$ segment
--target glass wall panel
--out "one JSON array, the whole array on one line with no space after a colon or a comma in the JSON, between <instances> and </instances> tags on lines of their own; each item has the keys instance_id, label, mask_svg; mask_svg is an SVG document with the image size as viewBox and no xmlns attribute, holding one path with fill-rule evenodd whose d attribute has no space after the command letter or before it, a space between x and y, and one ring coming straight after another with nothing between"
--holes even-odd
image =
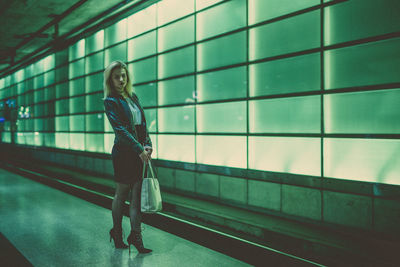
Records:
<instances>
[{"instance_id":1,"label":"glass wall panel","mask_svg":"<svg viewBox=\"0 0 400 267\"><path fill-rule=\"evenodd\" d=\"M127 32L128 36L126 37L130 38L137 35L147 31L155 28L156 26L156 17L157 5L152 5L134 14L127 18Z\"/></svg>"},{"instance_id":2,"label":"glass wall panel","mask_svg":"<svg viewBox=\"0 0 400 267\"><path fill-rule=\"evenodd\" d=\"M2 142L6 143L10 143L11 141L11 133L9 132L3 132L1 136L2 138Z\"/></svg>"},{"instance_id":3,"label":"glass wall panel","mask_svg":"<svg viewBox=\"0 0 400 267\"><path fill-rule=\"evenodd\" d=\"M196 32L197 40L201 40L220 34L224 33L246 26L246 1L240 0L232 0L212 8L206 10L197 14L197 21L196 19L197 28Z\"/></svg>"},{"instance_id":4,"label":"glass wall panel","mask_svg":"<svg viewBox=\"0 0 400 267\"><path fill-rule=\"evenodd\" d=\"M34 131L34 124L32 119L26 119L25 122L25 131Z\"/></svg>"},{"instance_id":5,"label":"glass wall panel","mask_svg":"<svg viewBox=\"0 0 400 267\"><path fill-rule=\"evenodd\" d=\"M42 102L44 101L44 90L46 89L40 89L33 91L34 96L33 103Z\"/></svg>"},{"instance_id":6,"label":"glass wall panel","mask_svg":"<svg viewBox=\"0 0 400 267\"><path fill-rule=\"evenodd\" d=\"M47 86L53 84L55 81L55 71L50 71L44 74L44 86Z\"/></svg>"},{"instance_id":7,"label":"glass wall panel","mask_svg":"<svg viewBox=\"0 0 400 267\"><path fill-rule=\"evenodd\" d=\"M43 119L33 119L34 123L34 128L36 132L40 132L44 130L44 124Z\"/></svg>"},{"instance_id":8,"label":"glass wall panel","mask_svg":"<svg viewBox=\"0 0 400 267\"><path fill-rule=\"evenodd\" d=\"M246 157L247 153L247 142L245 136L210 136L196 135L196 159L197 163L204 164L224 166L231 167L243 168L247 168L247 161Z\"/></svg>"},{"instance_id":9,"label":"glass wall panel","mask_svg":"<svg viewBox=\"0 0 400 267\"><path fill-rule=\"evenodd\" d=\"M79 59L81 60L75 61L69 64L69 79L72 79L76 77L84 75L85 73L84 59Z\"/></svg>"},{"instance_id":10,"label":"glass wall panel","mask_svg":"<svg viewBox=\"0 0 400 267\"><path fill-rule=\"evenodd\" d=\"M300 174L318 176L322 175L320 166L321 158L321 138L309 138L287 137L261 137L251 136L249 139L249 168L266 171Z\"/></svg>"},{"instance_id":11,"label":"glass wall panel","mask_svg":"<svg viewBox=\"0 0 400 267\"><path fill-rule=\"evenodd\" d=\"M125 62L127 58L127 43L125 42L118 45L112 47L105 50L105 63L104 67L106 67L112 62L118 60Z\"/></svg>"},{"instance_id":12,"label":"glass wall panel","mask_svg":"<svg viewBox=\"0 0 400 267\"><path fill-rule=\"evenodd\" d=\"M320 78L320 53L314 53L306 55L288 58L249 65L249 73L250 95L251 97L258 96L280 94L307 91L319 90L321 85Z\"/></svg>"},{"instance_id":13,"label":"glass wall panel","mask_svg":"<svg viewBox=\"0 0 400 267\"><path fill-rule=\"evenodd\" d=\"M69 48L66 48L66 49L59 51L55 53L55 67L59 67L60 66L68 63L69 61ZM54 142L54 135L52 138Z\"/></svg>"},{"instance_id":14,"label":"glass wall panel","mask_svg":"<svg viewBox=\"0 0 400 267\"><path fill-rule=\"evenodd\" d=\"M55 133L46 133L42 134L44 135L44 145L48 147L55 147Z\"/></svg>"},{"instance_id":15,"label":"glass wall panel","mask_svg":"<svg viewBox=\"0 0 400 267\"><path fill-rule=\"evenodd\" d=\"M85 134L81 133L70 133L69 135L70 149L83 151L84 149L85 151Z\"/></svg>"},{"instance_id":16,"label":"glass wall panel","mask_svg":"<svg viewBox=\"0 0 400 267\"><path fill-rule=\"evenodd\" d=\"M36 89L43 88L44 86L44 74L43 74L36 76L34 79L34 89Z\"/></svg>"},{"instance_id":17,"label":"glass wall panel","mask_svg":"<svg viewBox=\"0 0 400 267\"><path fill-rule=\"evenodd\" d=\"M247 54L246 50L247 46L246 33L245 31L226 36L213 40L198 44L197 49L197 70L202 71L208 69L220 67L232 64L241 63L245 62L247 58Z\"/></svg>"},{"instance_id":18,"label":"glass wall panel","mask_svg":"<svg viewBox=\"0 0 400 267\"><path fill-rule=\"evenodd\" d=\"M324 172L326 177L330 177L355 180L362 181L384 183L400 185L400 140L365 139L348 139L326 138L324 141Z\"/></svg>"},{"instance_id":19,"label":"glass wall panel","mask_svg":"<svg viewBox=\"0 0 400 267\"><path fill-rule=\"evenodd\" d=\"M149 132L157 132L157 109L146 109L144 110L147 126Z\"/></svg>"},{"instance_id":20,"label":"glass wall panel","mask_svg":"<svg viewBox=\"0 0 400 267\"><path fill-rule=\"evenodd\" d=\"M157 11L157 16L158 20L157 21L157 25L160 26L164 24L172 21L194 12L194 0L187 0L183 1L179 0L164 0L157 3L158 10Z\"/></svg>"},{"instance_id":21,"label":"glass wall panel","mask_svg":"<svg viewBox=\"0 0 400 267\"><path fill-rule=\"evenodd\" d=\"M320 133L321 122L320 101L321 97L319 95L315 96L297 97L249 101L249 113L250 123L249 121L250 132L255 133Z\"/></svg>"},{"instance_id":22,"label":"glass wall panel","mask_svg":"<svg viewBox=\"0 0 400 267\"><path fill-rule=\"evenodd\" d=\"M53 53L52 55L48 55L45 59L44 57L44 70L45 72L50 70L53 69L54 69L55 65L55 56ZM18 81L20 81L19 79Z\"/></svg>"},{"instance_id":23,"label":"glass wall panel","mask_svg":"<svg viewBox=\"0 0 400 267\"><path fill-rule=\"evenodd\" d=\"M69 47L69 61L73 61L74 60L82 57L85 56L85 39L83 39L77 42L73 45Z\"/></svg>"},{"instance_id":24,"label":"glass wall panel","mask_svg":"<svg viewBox=\"0 0 400 267\"><path fill-rule=\"evenodd\" d=\"M56 95L56 91L55 86L49 86L51 87L47 87L44 92L45 94L44 99L45 101L49 101L55 99Z\"/></svg>"},{"instance_id":25,"label":"glass wall panel","mask_svg":"<svg viewBox=\"0 0 400 267\"><path fill-rule=\"evenodd\" d=\"M44 144L44 135L42 133L36 132L34 133L33 134L33 144L31 145L38 146L43 146Z\"/></svg>"},{"instance_id":26,"label":"glass wall panel","mask_svg":"<svg viewBox=\"0 0 400 267\"><path fill-rule=\"evenodd\" d=\"M158 29L158 52L162 52L170 49L194 42L194 15L187 18Z\"/></svg>"},{"instance_id":27,"label":"glass wall panel","mask_svg":"<svg viewBox=\"0 0 400 267\"><path fill-rule=\"evenodd\" d=\"M17 133L16 140L15 140L17 144L24 145L22 144L26 144L25 133L19 133L21 132Z\"/></svg>"},{"instance_id":28,"label":"glass wall panel","mask_svg":"<svg viewBox=\"0 0 400 267\"><path fill-rule=\"evenodd\" d=\"M278 55L288 53L295 52L318 47L320 46L320 11L318 10L307 13L269 24L263 25L249 30L249 50L250 60L254 60Z\"/></svg>"},{"instance_id":29,"label":"glass wall panel","mask_svg":"<svg viewBox=\"0 0 400 267\"><path fill-rule=\"evenodd\" d=\"M70 131L77 132L81 132L85 131L85 115L71 115L70 117L69 115L70 125Z\"/></svg>"},{"instance_id":30,"label":"glass wall panel","mask_svg":"<svg viewBox=\"0 0 400 267\"><path fill-rule=\"evenodd\" d=\"M66 97L69 96L69 83L67 82L59 84L56 85L56 98Z\"/></svg>"},{"instance_id":31,"label":"glass wall panel","mask_svg":"<svg viewBox=\"0 0 400 267\"><path fill-rule=\"evenodd\" d=\"M44 125L45 129L44 129L45 131L54 132L55 130L55 117L49 117L51 118L46 118L44 121Z\"/></svg>"},{"instance_id":32,"label":"glass wall panel","mask_svg":"<svg viewBox=\"0 0 400 267\"><path fill-rule=\"evenodd\" d=\"M97 91L103 91L103 73L101 72L96 74L90 75L85 77L85 92L88 93L94 92Z\"/></svg>"},{"instance_id":33,"label":"glass wall panel","mask_svg":"<svg viewBox=\"0 0 400 267\"><path fill-rule=\"evenodd\" d=\"M67 65L60 67L56 69L55 70L55 82L60 82L67 81L69 77L69 66Z\"/></svg>"},{"instance_id":34,"label":"glass wall panel","mask_svg":"<svg viewBox=\"0 0 400 267\"><path fill-rule=\"evenodd\" d=\"M109 122L107 117L105 115L104 118L104 124L103 122L104 126L104 130L106 133L110 133L114 131L113 130L110 123Z\"/></svg>"},{"instance_id":35,"label":"glass wall panel","mask_svg":"<svg viewBox=\"0 0 400 267\"><path fill-rule=\"evenodd\" d=\"M158 158L167 160L178 161L193 163L195 162L195 135L158 135Z\"/></svg>"},{"instance_id":36,"label":"glass wall panel","mask_svg":"<svg viewBox=\"0 0 400 267\"><path fill-rule=\"evenodd\" d=\"M400 111L399 107L400 99L400 89L395 89L391 90L386 90L336 94L332 94L324 96L324 109L325 133L358 133L381 134L385 133L390 134L400 134Z\"/></svg>"},{"instance_id":37,"label":"glass wall panel","mask_svg":"<svg viewBox=\"0 0 400 267\"><path fill-rule=\"evenodd\" d=\"M172 76L189 73L191 73L195 70L194 63L194 48L195 47L192 46L164 54L158 56L158 78L166 78Z\"/></svg>"},{"instance_id":38,"label":"glass wall panel","mask_svg":"<svg viewBox=\"0 0 400 267\"><path fill-rule=\"evenodd\" d=\"M56 130L57 131L69 131L69 117L67 116L57 116L56 118L55 116Z\"/></svg>"},{"instance_id":39,"label":"glass wall panel","mask_svg":"<svg viewBox=\"0 0 400 267\"><path fill-rule=\"evenodd\" d=\"M104 152L104 139L103 134L87 134L89 133L85 134L85 149L86 151L95 152L101 153Z\"/></svg>"},{"instance_id":40,"label":"glass wall panel","mask_svg":"<svg viewBox=\"0 0 400 267\"><path fill-rule=\"evenodd\" d=\"M86 68L85 70L86 74L91 73L97 71L103 70L104 62L104 54L101 50L101 52L96 53L86 58Z\"/></svg>"},{"instance_id":41,"label":"glass wall panel","mask_svg":"<svg viewBox=\"0 0 400 267\"><path fill-rule=\"evenodd\" d=\"M215 100L231 99L238 98L246 97L247 87L247 71L246 67L238 67L217 71L204 73L197 76L197 98L199 102Z\"/></svg>"},{"instance_id":42,"label":"glass wall panel","mask_svg":"<svg viewBox=\"0 0 400 267\"><path fill-rule=\"evenodd\" d=\"M87 38L85 43L86 47L86 54L87 54L104 49L104 30L101 30Z\"/></svg>"},{"instance_id":43,"label":"glass wall panel","mask_svg":"<svg viewBox=\"0 0 400 267\"><path fill-rule=\"evenodd\" d=\"M156 106L157 104L157 84L155 83L150 83L142 85L138 86L134 86L133 88L134 93L135 92L139 99L142 107Z\"/></svg>"},{"instance_id":44,"label":"glass wall panel","mask_svg":"<svg viewBox=\"0 0 400 267\"><path fill-rule=\"evenodd\" d=\"M194 132L194 106L190 105L191 106L183 106L167 108L158 108L158 122L159 132L182 132L189 133Z\"/></svg>"},{"instance_id":45,"label":"glass wall panel","mask_svg":"<svg viewBox=\"0 0 400 267\"><path fill-rule=\"evenodd\" d=\"M300 0L249 0L249 25L250 25L284 15L306 8L320 4L320 0L306 0L308 1Z\"/></svg>"},{"instance_id":46,"label":"glass wall panel","mask_svg":"<svg viewBox=\"0 0 400 267\"><path fill-rule=\"evenodd\" d=\"M152 142L153 151L151 156L153 159L157 159L158 157L158 140L157 135L153 134L151 134L149 135Z\"/></svg>"},{"instance_id":47,"label":"glass wall panel","mask_svg":"<svg viewBox=\"0 0 400 267\"><path fill-rule=\"evenodd\" d=\"M29 79L30 78L34 75L33 72L34 72L33 68L33 64L30 65L25 68L25 79ZM4 86L2 86L2 88L6 86L7 86L4 82ZM4 81L5 83L5 79L4 77Z\"/></svg>"},{"instance_id":48,"label":"glass wall panel","mask_svg":"<svg viewBox=\"0 0 400 267\"><path fill-rule=\"evenodd\" d=\"M184 103L194 103L194 75L185 77L163 81L160 81L158 85L158 104L161 105L177 104Z\"/></svg>"},{"instance_id":49,"label":"glass wall panel","mask_svg":"<svg viewBox=\"0 0 400 267\"><path fill-rule=\"evenodd\" d=\"M247 130L247 106L246 102L242 101L241 102L223 103L202 105L198 105L196 111L197 131L199 132L228 133L226 132L237 133L245 133Z\"/></svg>"},{"instance_id":50,"label":"glass wall panel","mask_svg":"<svg viewBox=\"0 0 400 267\"><path fill-rule=\"evenodd\" d=\"M71 80L69 83L69 96L71 96L80 95L85 93L85 77L81 77L83 78L74 79L76 80Z\"/></svg>"},{"instance_id":51,"label":"glass wall panel","mask_svg":"<svg viewBox=\"0 0 400 267\"><path fill-rule=\"evenodd\" d=\"M325 17L324 30L325 34L324 39L326 45L344 42L398 31L400 27L400 21L398 15L400 12L400 6L398 0L386 0L382 1L368 0L353 0L330 6L325 8Z\"/></svg>"},{"instance_id":52,"label":"glass wall panel","mask_svg":"<svg viewBox=\"0 0 400 267\"><path fill-rule=\"evenodd\" d=\"M325 79L326 89L378 84L391 83L400 82L399 70L400 68L400 43L400 38L393 39L370 43L338 49L325 51Z\"/></svg>"},{"instance_id":53,"label":"glass wall panel","mask_svg":"<svg viewBox=\"0 0 400 267\"><path fill-rule=\"evenodd\" d=\"M134 60L155 54L157 52L156 31L153 31L135 38L128 41L128 61L130 61Z\"/></svg>"},{"instance_id":54,"label":"glass wall panel","mask_svg":"<svg viewBox=\"0 0 400 267\"><path fill-rule=\"evenodd\" d=\"M63 99L55 101L55 115L64 115L69 113L69 99Z\"/></svg>"},{"instance_id":55,"label":"glass wall panel","mask_svg":"<svg viewBox=\"0 0 400 267\"><path fill-rule=\"evenodd\" d=\"M104 131L104 122L103 124L104 119L103 114L86 114L86 126L85 131L88 132L97 132Z\"/></svg>"},{"instance_id":56,"label":"glass wall panel","mask_svg":"<svg viewBox=\"0 0 400 267\"><path fill-rule=\"evenodd\" d=\"M104 109L103 98L104 95L103 92L101 92L94 94L86 95L86 112L90 112L101 111L101 113Z\"/></svg>"},{"instance_id":57,"label":"glass wall panel","mask_svg":"<svg viewBox=\"0 0 400 267\"><path fill-rule=\"evenodd\" d=\"M122 41L126 40L127 36L127 19L124 19L110 26L104 30L105 47L115 44Z\"/></svg>"},{"instance_id":58,"label":"glass wall panel","mask_svg":"<svg viewBox=\"0 0 400 267\"><path fill-rule=\"evenodd\" d=\"M110 154L112 152L112 148L114 144L114 134L110 134L106 133L104 135L104 152L108 154Z\"/></svg>"},{"instance_id":59,"label":"glass wall panel","mask_svg":"<svg viewBox=\"0 0 400 267\"><path fill-rule=\"evenodd\" d=\"M43 65L44 61L42 60L40 60L36 62L33 65L33 72L32 76L35 76L40 74L43 73L44 69L44 63ZM10 79L10 84L14 84L13 83L13 81L12 83ZM11 76L10 77L11 79Z\"/></svg>"},{"instance_id":60,"label":"glass wall panel","mask_svg":"<svg viewBox=\"0 0 400 267\"><path fill-rule=\"evenodd\" d=\"M130 73L130 75L134 84L149 81L155 80L156 78L156 65L157 67L156 56L151 58L140 61L135 62L128 65L128 69Z\"/></svg>"},{"instance_id":61,"label":"glass wall panel","mask_svg":"<svg viewBox=\"0 0 400 267\"><path fill-rule=\"evenodd\" d=\"M70 103L70 113L72 114L77 113L81 113L85 112L85 96L81 96L79 97L74 97L70 98L69 105Z\"/></svg>"},{"instance_id":62,"label":"glass wall panel","mask_svg":"<svg viewBox=\"0 0 400 267\"><path fill-rule=\"evenodd\" d=\"M17 83L22 82L25 78L25 70L23 69L18 70L15 74L16 78L15 82Z\"/></svg>"},{"instance_id":63,"label":"glass wall panel","mask_svg":"<svg viewBox=\"0 0 400 267\"><path fill-rule=\"evenodd\" d=\"M35 112L34 116L37 117L41 117L46 115L48 114L44 114L44 104L39 104L35 105L35 109L34 107ZM36 127L35 129L37 130Z\"/></svg>"}]
</instances>

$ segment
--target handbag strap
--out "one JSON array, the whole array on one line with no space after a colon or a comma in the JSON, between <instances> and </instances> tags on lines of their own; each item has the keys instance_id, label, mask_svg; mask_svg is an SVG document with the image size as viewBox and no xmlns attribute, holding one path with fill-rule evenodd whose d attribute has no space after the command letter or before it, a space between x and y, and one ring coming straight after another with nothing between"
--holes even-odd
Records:
<instances>
[{"instance_id":1,"label":"handbag strap","mask_svg":"<svg viewBox=\"0 0 400 267\"><path fill-rule=\"evenodd\" d=\"M155 178L153 169L151 164L151 160L149 160L148 162L149 168L153 179L154 178ZM145 161L143 167L142 179L143 178L144 178L145 171L146 165ZM151 177L146 177L149 178Z\"/></svg>"}]
</instances>

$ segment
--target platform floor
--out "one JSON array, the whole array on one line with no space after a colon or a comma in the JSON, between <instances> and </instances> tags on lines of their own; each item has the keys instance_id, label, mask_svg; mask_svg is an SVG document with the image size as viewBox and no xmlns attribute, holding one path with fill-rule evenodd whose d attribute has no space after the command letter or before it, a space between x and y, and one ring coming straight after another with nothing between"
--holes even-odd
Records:
<instances>
[{"instance_id":1,"label":"platform floor","mask_svg":"<svg viewBox=\"0 0 400 267\"><path fill-rule=\"evenodd\" d=\"M250 266L235 259L150 226L142 224L145 228L143 236L145 246L155 250L149 254L139 254L134 247L130 256L128 250L115 249L109 241L108 231L112 226L111 211L68 194L7 171L0 168L0 233L34 266L157 266L233 266ZM127 236L130 229L128 217L123 218L123 229Z\"/></svg>"}]
</instances>

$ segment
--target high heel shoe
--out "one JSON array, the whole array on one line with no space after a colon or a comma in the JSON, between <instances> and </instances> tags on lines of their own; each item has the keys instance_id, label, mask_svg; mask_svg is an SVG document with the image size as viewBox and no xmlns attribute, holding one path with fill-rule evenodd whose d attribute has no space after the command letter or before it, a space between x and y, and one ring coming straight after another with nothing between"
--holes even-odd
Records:
<instances>
[{"instance_id":1,"label":"high heel shoe","mask_svg":"<svg viewBox=\"0 0 400 267\"><path fill-rule=\"evenodd\" d=\"M130 252L130 246L133 245L135 246L139 253L143 253L144 254L152 252L152 250L147 248L144 248L141 232L131 231L131 232L127 239L128 244L129 248L129 254Z\"/></svg>"},{"instance_id":2,"label":"high heel shoe","mask_svg":"<svg viewBox=\"0 0 400 267\"><path fill-rule=\"evenodd\" d=\"M114 242L115 248L121 248L125 249L128 248L128 244L127 246L123 241L122 236L122 230L123 229L119 230L112 228L109 233L110 235L110 243L112 239Z\"/></svg>"}]
</instances>

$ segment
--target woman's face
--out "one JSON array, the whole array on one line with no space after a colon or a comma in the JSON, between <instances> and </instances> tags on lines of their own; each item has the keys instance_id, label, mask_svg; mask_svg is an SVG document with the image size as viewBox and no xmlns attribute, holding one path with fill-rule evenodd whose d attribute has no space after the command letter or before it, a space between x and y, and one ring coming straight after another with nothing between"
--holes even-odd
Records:
<instances>
[{"instance_id":1,"label":"woman's face","mask_svg":"<svg viewBox=\"0 0 400 267\"><path fill-rule=\"evenodd\" d=\"M113 70L111 75L112 83L113 87L116 91L117 92L121 94L124 90L127 83L127 77L126 70L123 68L117 68Z\"/></svg>"}]
</instances>

